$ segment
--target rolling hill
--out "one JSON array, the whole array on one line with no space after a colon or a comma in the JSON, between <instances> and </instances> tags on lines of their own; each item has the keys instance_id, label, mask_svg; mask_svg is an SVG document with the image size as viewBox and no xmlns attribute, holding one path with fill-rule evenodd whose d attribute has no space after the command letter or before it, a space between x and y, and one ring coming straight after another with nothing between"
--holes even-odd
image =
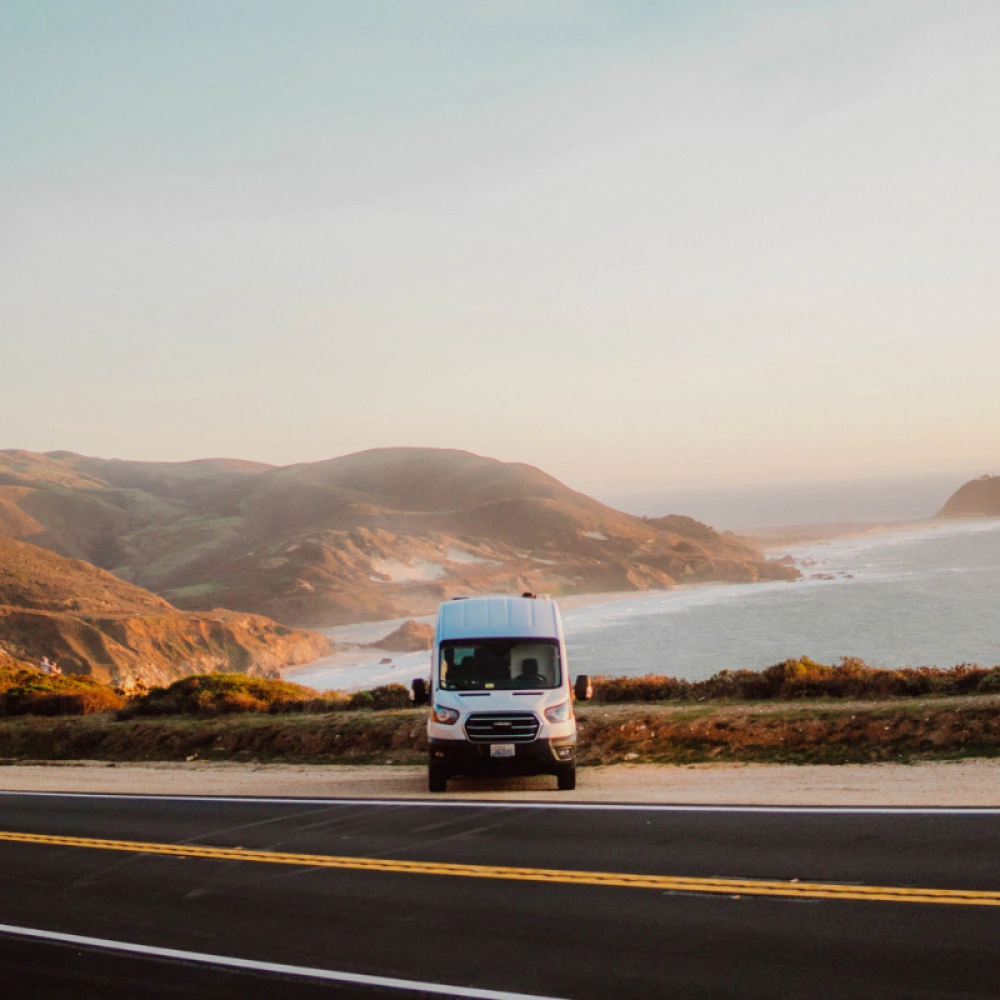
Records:
<instances>
[{"instance_id":1,"label":"rolling hill","mask_svg":"<svg viewBox=\"0 0 1000 1000\"><path fill-rule=\"evenodd\" d=\"M947 501L937 516L948 518L957 518L987 516L992 517L1000 516L1000 476L985 476L969 481L959 488Z\"/></svg>"},{"instance_id":2,"label":"rolling hill","mask_svg":"<svg viewBox=\"0 0 1000 1000\"><path fill-rule=\"evenodd\" d=\"M367 451L321 462L279 468L225 459L171 464L94 459L69 453L0 452L0 536L24 540L71 558L84 559L192 611L222 606L266 615L294 625L318 626L429 613L440 601L458 593L532 590L558 594L667 588L678 582L793 579L796 570L767 560L748 543L681 516L646 520L619 512L569 488L535 468L452 450L398 448Z\"/></svg>"},{"instance_id":3,"label":"rolling hill","mask_svg":"<svg viewBox=\"0 0 1000 1000\"><path fill-rule=\"evenodd\" d=\"M201 613L180 612L163 599L84 561L71 560L24 542L0 538L0 667L37 664L44 655L57 661L64 673L89 675L95 679L126 687L134 683L163 684L193 673L238 672L254 676L279 676L281 667L307 662L331 650L328 640L319 634L291 629L259 616L219 610Z\"/></svg>"}]
</instances>

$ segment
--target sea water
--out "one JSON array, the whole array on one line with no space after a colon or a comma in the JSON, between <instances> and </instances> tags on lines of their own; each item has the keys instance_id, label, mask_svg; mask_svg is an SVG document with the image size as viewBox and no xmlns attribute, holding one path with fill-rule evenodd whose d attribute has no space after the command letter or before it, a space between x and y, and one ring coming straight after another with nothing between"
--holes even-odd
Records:
<instances>
[{"instance_id":1,"label":"sea water","mask_svg":"<svg viewBox=\"0 0 1000 1000\"><path fill-rule=\"evenodd\" d=\"M582 606L572 598L564 603L563 616L572 673L621 675L664 674L692 680L703 679L725 668L758 670L785 659L803 656L831 664L843 656L856 656L875 666L952 666L959 663L1000 664L1000 519L929 524L925 527L797 547L789 550L804 576L799 581L752 584L709 584L626 596L616 595ZM289 679L321 689L366 687L395 681L405 683L430 671L427 652L401 655L368 649L339 653L295 672ZM393 630L399 621L326 630L336 642L371 642Z\"/></svg>"},{"instance_id":2,"label":"sea water","mask_svg":"<svg viewBox=\"0 0 1000 1000\"><path fill-rule=\"evenodd\" d=\"M1000 663L1000 520L939 524L927 528L798 547L790 551L804 576L799 581L738 585L712 585L631 598L609 605L566 610L564 619L573 671L631 676L658 672L695 681L723 669L760 669L785 659L806 656L828 664L844 656L856 656L875 666L952 666L962 662L993 666Z\"/></svg>"}]
</instances>

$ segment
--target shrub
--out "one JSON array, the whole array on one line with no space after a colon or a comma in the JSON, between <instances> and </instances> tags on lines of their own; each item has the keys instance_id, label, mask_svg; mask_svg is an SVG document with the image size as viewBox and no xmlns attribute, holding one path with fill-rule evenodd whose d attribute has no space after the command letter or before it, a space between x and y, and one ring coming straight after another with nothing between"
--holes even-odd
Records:
<instances>
[{"instance_id":1,"label":"shrub","mask_svg":"<svg viewBox=\"0 0 1000 1000\"><path fill-rule=\"evenodd\" d=\"M356 692L350 695L345 707L349 709L357 709L366 708L376 710L383 710L407 708L411 706L409 690L402 684L394 683L369 690Z\"/></svg>"},{"instance_id":2,"label":"shrub","mask_svg":"<svg viewBox=\"0 0 1000 1000\"><path fill-rule=\"evenodd\" d=\"M125 699L113 689L89 678L71 675L48 675L34 669L23 668L11 670L0 670L0 715L79 715L115 711L124 707Z\"/></svg>"},{"instance_id":3,"label":"shrub","mask_svg":"<svg viewBox=\"0 0 1000 1000\"><path fill-rule=\"evenodd\" d=\"M979 681L978 686L978 690L985 693L994 692L1000 692L1000 668L995 668L984 675Z\"/></svg>"},{"instance_id":4,"label":"shrub","mask_svg":"<svg viewBox=\"0 0 1000 1000\"><path fill-rule=\"evenodd\" d=\"M148 716L186 714L218 715L235 713L258 712L276 714L368 709L379 710L404 708L410 705L408 689L400 684L392 684L348 695L338 691L321 693L309 688L286 681L247 677L240 674L217 673L187 677L165 688L158 687L131 701L122 716Z\"/></svg>"},{"instance_id":5,"label":"shrub","mask_svg":"<svg viewBox=\"0 0 1000 1000\"><path fill-rule=\"evenodd\" d=\"M155 687L129 703L127 714L134 715L210 714L214 715L247 712L303 711L309 706L326 700L314 690L289 682L250 677L240 674L218 673L184 678L166 687Z\"/></svg>"},{"instance_id":6,"label":"shrub","mask_svg":"<svg viewBox=\"0 0 1000 1000\"><path fill-rule=\"evenodd\" d=\"M762 671L722 671L703 681L691 682L653 675L638 677L595 677L593 698L598 702L692 700L749 700L814 698L818 697L882 699L886 698L931 695L959 695L1000 690L1000 667L990 670L966 664L947 669L927 668L882 669L871 667L858 658L842 658L839 664L831 666L820 664L805 657L775 664Z\"/></svg>"}]
</instances>

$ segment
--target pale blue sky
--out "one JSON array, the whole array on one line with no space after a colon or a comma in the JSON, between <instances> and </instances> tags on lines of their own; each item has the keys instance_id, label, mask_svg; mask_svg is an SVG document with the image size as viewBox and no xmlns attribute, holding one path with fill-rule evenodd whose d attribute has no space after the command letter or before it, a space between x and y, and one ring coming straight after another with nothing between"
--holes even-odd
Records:
<instances>
[{"instance_id":1,"label":"pale blue sky","mask_svg":"<svg viewBox=\"0 0 1000 1000\"><path fill-rule=\"evenodd\" d=\"M229 455L285 464L394 444L449 446L538 465L583 490L606 493L1000 467L1000 186L1000 6L995 0L728 2L332 2L0 0L0 446L155 459Z\"/></svg>"}]
</instances>

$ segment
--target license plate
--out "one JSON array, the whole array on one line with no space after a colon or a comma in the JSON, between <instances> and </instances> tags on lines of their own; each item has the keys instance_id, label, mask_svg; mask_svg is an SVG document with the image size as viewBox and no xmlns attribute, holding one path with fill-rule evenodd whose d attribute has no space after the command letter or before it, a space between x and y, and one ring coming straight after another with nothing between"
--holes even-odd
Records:
<instances>
[{"instance_id":1,"label":"license plate","mask_svg":"<svg viewBox=\"0 0 1000 1000\"><path fill-rule=\"evenodd\" d=\"M515 744L494 744L490 746L490 757L511 757L515 756Z\"/></svg>"}]
</instances>

